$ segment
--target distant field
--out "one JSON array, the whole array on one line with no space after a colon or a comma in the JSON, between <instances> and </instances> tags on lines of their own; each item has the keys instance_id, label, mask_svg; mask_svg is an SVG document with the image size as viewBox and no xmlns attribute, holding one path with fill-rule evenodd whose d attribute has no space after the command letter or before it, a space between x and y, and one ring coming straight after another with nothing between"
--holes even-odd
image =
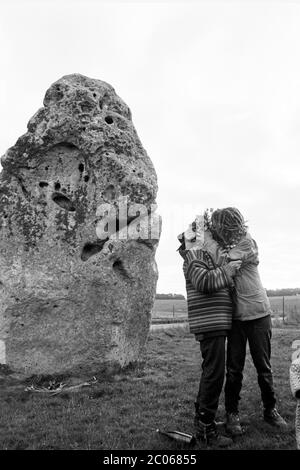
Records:
<instances>
[{"instance_id":1,"label":"distant field","mask_svg":"<svg viewBox=\"0 0 300 470\"><path fill-rule=\"evenodd\" d=\"M289 323L300 323L300 296L290 296L280 297L269 297L272 309L274 314L274 317L282 319L284 316L284 320Z\"/></svg>"},{"instance_id":2,"label":"distant field","mask_svg":"<svg viewBox=\"0 0 300 470\"><path fill-rule=\"evenodd\" d=\"M187 304L186 300L166 300L156 299L154 305L152 316L154 318L176 318L187 317Z\"/></svg>"},{"instance_id":3,"label":"distant field","mask_svg":"<svg viewBox=\"0 0 300 470\"><path fill-rule=\"evenodd\" d=\"M285 296L283 302L283 297L270 297L271 307L275 318L280 319L284 317L285 323L300 323L300 296ZM152 317L153 319L162 318L180 318L187 317L187 304L186 300L166 300L156 299L153 310ZM283 313L283 308L284 310L284 316Z\"/></svg>"}]
</instances>

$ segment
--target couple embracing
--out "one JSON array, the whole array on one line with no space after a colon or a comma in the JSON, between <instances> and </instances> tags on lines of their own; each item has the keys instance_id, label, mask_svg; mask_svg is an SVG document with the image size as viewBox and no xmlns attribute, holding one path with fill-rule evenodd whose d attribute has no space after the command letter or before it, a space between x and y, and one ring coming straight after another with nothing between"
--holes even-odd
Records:
<instances>
[{"instance_id":1,"label":"couple embracing","mask_svg":"<svg viewBox=\"0 0 300 470\"><path fill-rule=\"evenodd\" d=\"M232 442L231 437L239 436L244 432L239 419L239 404L246 353L247 341L256 371L264 410L263 419L271 425L282 428L286 427L286 423L277 411L270 360L271 352L271 311L269 301L258 274L258 249L248 230L242 215L237 208L228 207L210 212L206 210L200 221L193 222L189 229L178 237L180 244L179 252L184 260L183 269L186 282L188 313L190 331L200 343L202 359L202 371L197 399L195 403L195 435L199 443L221 447L228 447ZM219 434L215 420L225 375L226 367L225 398L226 421L225 428L230 437Z\"/></svg>"}]
</instances>

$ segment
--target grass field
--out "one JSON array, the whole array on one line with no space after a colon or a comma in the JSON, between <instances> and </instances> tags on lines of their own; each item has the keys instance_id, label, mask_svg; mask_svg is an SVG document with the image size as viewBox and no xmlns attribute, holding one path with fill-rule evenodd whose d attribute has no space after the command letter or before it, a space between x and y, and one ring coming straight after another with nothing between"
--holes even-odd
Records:
<instances>
[{"instance_id":1,"label":"grass field","mask_svg":"<svg viewBox=\"0 0 300 470\"><path fill-rule=\"evenodd\" d=\"M284 315L285 323L290 324L300 323L300 296L286 296L283 303L283 297L269 297L274 318L283 318L283 307L284 309ZM153 319L162 318L180 318L187 317L187 305L186 300L164 300L156 299L153 310L152 317Z\"/></svg>"},{"instance_id":2,"label":"grass field","mask_svg":"<svg viewBox=\"0 0 300 470\"><path fill-rule=\"evenodd\" d=\"M98 375L98 383L74 393L65 393L53 397L24 391L26 384L5 374L5 369L0 376L0 397L1 401L0 418L0 449L102 449L111 450L122 449L173 450L187 448L157 434L155 428L182 430L189 433L192 429L193 402L197 392L200 372L200 360L199 345L195 342L194 337L181 329L150 334L143 364L107 377ZM248 356L241 404L241 417L246 429L246 434L235 441L230 449L295 449L294 426L295 401L291 395L289 384L290 347L293 339L300 339L300 329L275 329L273 339L273 369L279 409L289 423L288 431L283 434L272 428L261 420L261 407L255 371ZM220 405L219 418L224 418L223 397Z\"/></svg>"}]
</instances>

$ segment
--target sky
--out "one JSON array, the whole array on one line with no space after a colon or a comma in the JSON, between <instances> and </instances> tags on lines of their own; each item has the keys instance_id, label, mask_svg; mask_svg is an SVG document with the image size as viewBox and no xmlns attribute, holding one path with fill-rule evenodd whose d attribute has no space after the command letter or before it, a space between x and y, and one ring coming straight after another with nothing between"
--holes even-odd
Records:
<instances>
[{"instance_id":1,"label":"sky","mask_svg":"<svg viewBox=\"0 0 300 470\"><path fill-rule=\"evenodd\" d=\"M122 1L62 0L56 1L0 0L0 155L4 154L26 130L26 123L42 104L45 92L54 81L67 74L78 73L109 82L131 109L134 123L142 143L153 162L158 176L158 210L162 217L162 234L156 257L159 273L157 292L185 294L182 260L176 251L178 247L177 237L204 208L238 207L248 222L250 232L258 243L260 255L260 273L264 286L269 289L300 286L300 219L298 210L300 189L300 1L167 1Z\"/></svg>"}]
</instances>

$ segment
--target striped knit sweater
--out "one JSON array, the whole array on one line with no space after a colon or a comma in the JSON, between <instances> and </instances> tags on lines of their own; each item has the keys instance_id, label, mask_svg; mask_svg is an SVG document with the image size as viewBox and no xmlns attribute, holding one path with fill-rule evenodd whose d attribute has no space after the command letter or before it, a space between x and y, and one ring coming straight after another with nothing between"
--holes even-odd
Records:
<instances>
[{"instance_id":1,"label":"striped knit sweater","mask_svg":"<svg viewBox=\"0 0 300 470\"><path fill-rule=\"evenodd\" d=\"M229 288L233 285L233 281L229 273L227 266L216 266L212 257L207 251L201 250L184 250L180 249L179 251L184 260L183 269L186 281L187 298L188 306L188 316L190 332L196 334L222 330L227 330L231 329L233 306Z\"/></svg>"}]
</instances>

